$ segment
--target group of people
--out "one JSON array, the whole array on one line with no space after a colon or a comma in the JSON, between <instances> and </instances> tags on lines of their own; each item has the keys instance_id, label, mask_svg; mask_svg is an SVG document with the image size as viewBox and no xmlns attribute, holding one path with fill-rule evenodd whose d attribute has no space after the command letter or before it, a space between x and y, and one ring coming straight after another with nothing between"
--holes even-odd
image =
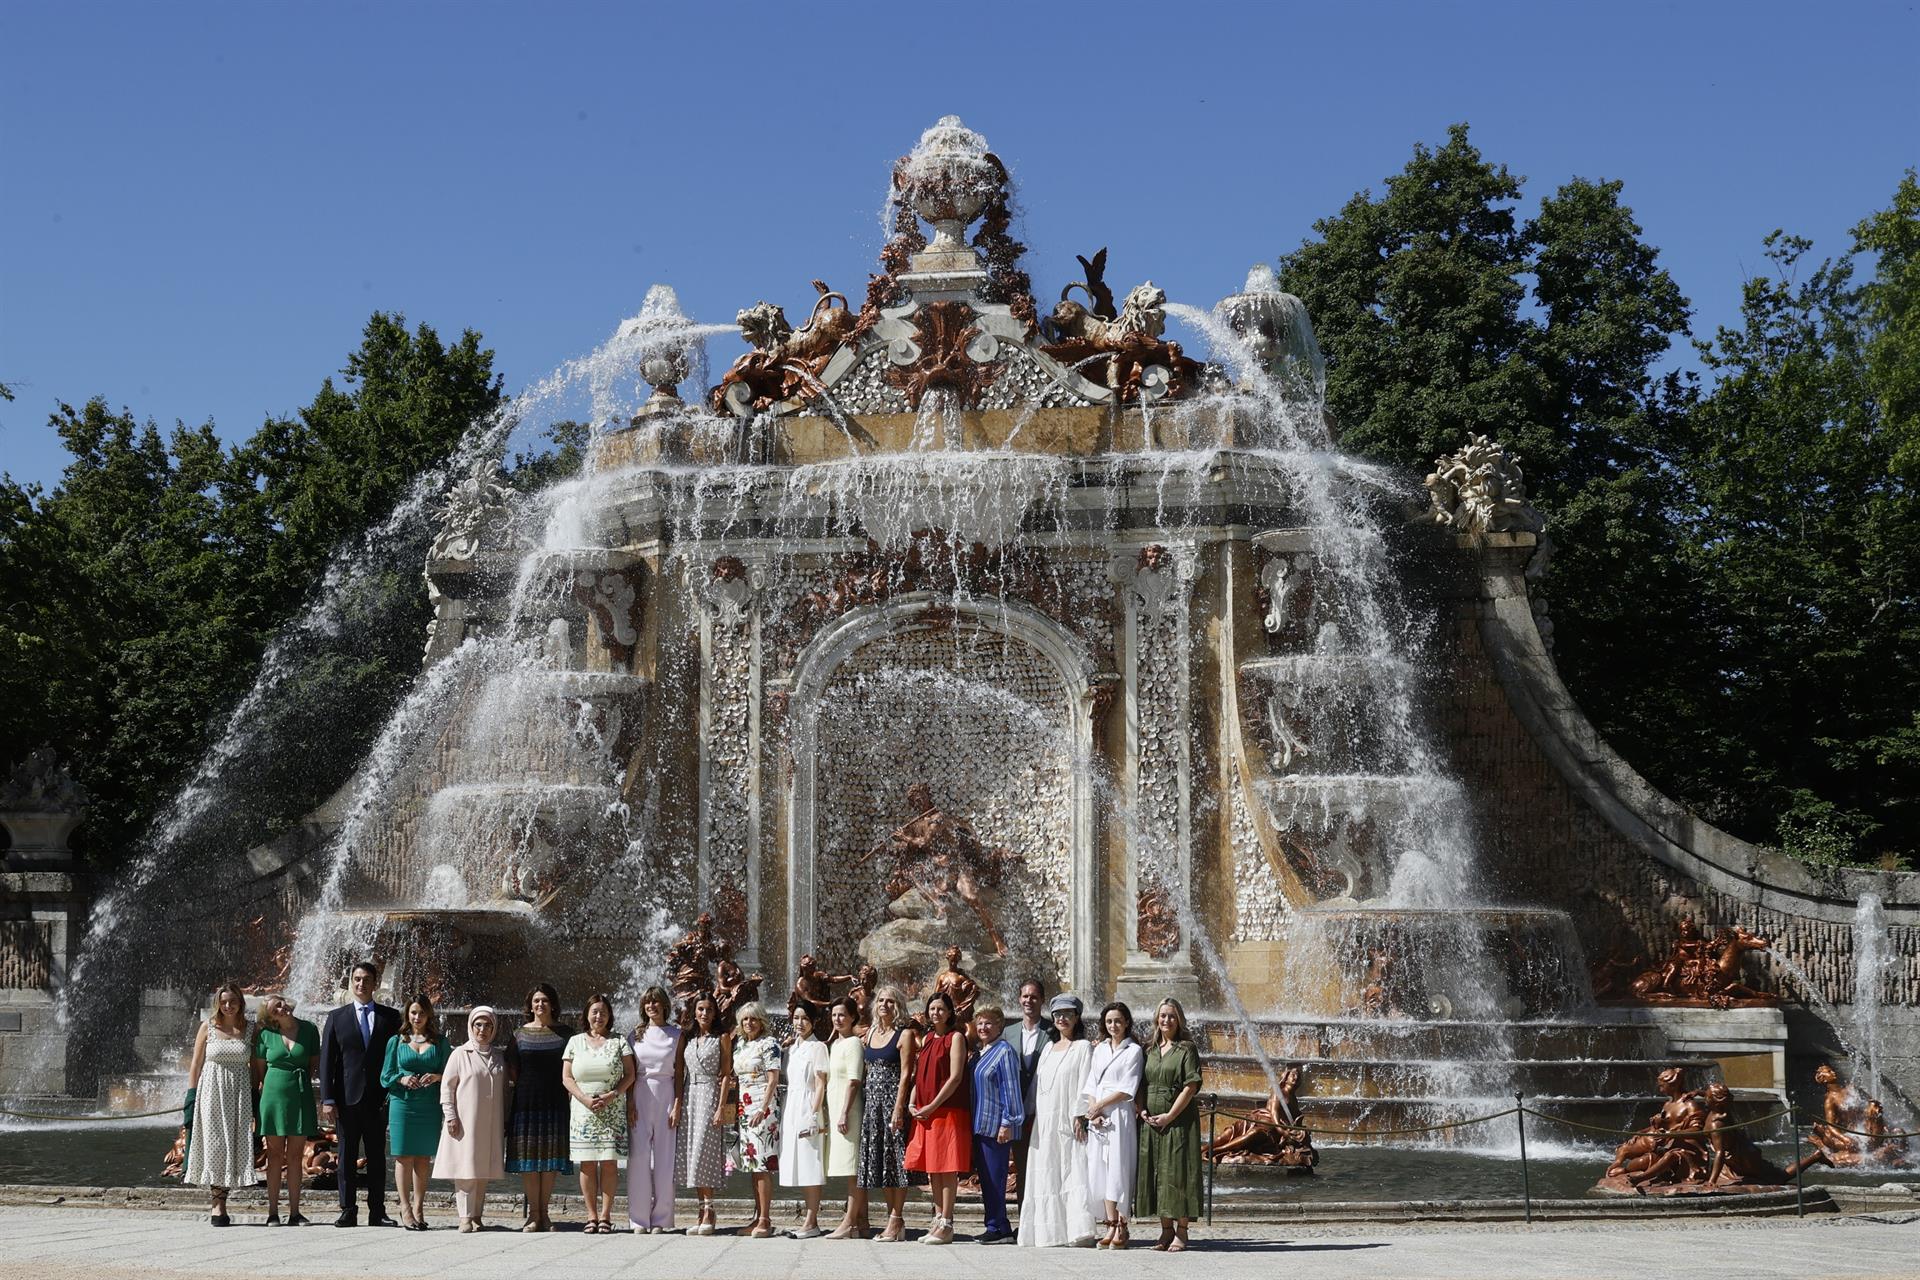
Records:
<instances>
[{"instance_id":1,"label":"group of people","mask_svg":"<svg viewBox=\"0 0 1920 1280\"><path fill-rule=\"evenodd\" d=\"M351 998L317 1027L271 996L250 1035L239 988L223 987L194 1047L186 1181L211 1188L213 1223L227 1226L226 1189L255 1183L252 1130L264 1146L269 1225L278 1224L280 1184L287 1186L288 1225L299 1225L303 1146L330 1121L338 1139L339 1227L357 1224L357 1185L364 1175L369 1224L385 1224L385 1154L394 1155L401 1226L424 1231L428 1178L452 1181L461 1231L483 1229L488 1181L517 1172L526 1196L525 1232L552 1230L549 1206L558 1175L577 1172L590 1233L610 1233L620 1163L626 1162L628 1228L642 1234L674 1229L676 1189L691 1189L698 1203L693 1236L720 1230L714 1198L729 1168L749 1174L756 1215L740 1234L771 1238L774 1183L799 1191L804 1207L796 1238L906 1240L906 1188L923 1176L934 1213L922 1243L951 1244L960 1180L978 1176L986 1218L981 1243L1127 1248L1134 1216L1159 1219L1158 1250L1183 1251L1201 1206L1200 1057L1178 1001L1162 1000L1144 1037L1126 1003L1107 1003L1089 1031L1078 996L1047 994L1036 978L1020 984L1018 1018L981 999L964 1025L951 992L935 988L916 1017L893 986L820 1004L796 998L782 1039L758 1000L724 1013L712 993L696 994L678 1022L665 990L644 991L637 1026L620 1035L611 999L599 993L585 1001L578 1033L560 1024L559 996L544 982L529 991L520 1025L510 1030L491 1006L471 1009L464 1043L451 1045L425 995L399 1010L375 1002L380 970L369 961L352 969ZM819 1224L828 1179L846 1178L846 1211L831 1231ZM1009 1169L1020 1196L1017 1232L1008 1213ZM887 1211L876 1235L869 1206L877 1192Z\"/></svg>"}]
</instances>

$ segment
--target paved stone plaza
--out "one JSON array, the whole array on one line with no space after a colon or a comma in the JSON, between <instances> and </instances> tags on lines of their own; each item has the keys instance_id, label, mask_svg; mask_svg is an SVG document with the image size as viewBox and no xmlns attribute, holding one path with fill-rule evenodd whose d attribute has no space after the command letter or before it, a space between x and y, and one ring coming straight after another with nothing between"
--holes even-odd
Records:
<instances>
[{"instance_id":1,"label":"paved stone plaza","mask_svg":"<svg viewBox=\"0 0 1920 1280\"><path fill-rule=\"evenodd\" d=\"M75 1280L125 1276L304 1277L372 1275L391 1277L645 1277L712 1276L735 1280L819 1276L848 1280L933 1271L945 1277L1004 1275L1069 1276L1111 1274L1118 1264L1132 1272L1211 1276L1412 1277L1636 1277L1783 1277L1920 1277L1920 1212L1788 1220L1721 1220L1688 1224L1399 1225L1385 1228L1239 1225L1195 1232L1197 1257L1165 1256L1138 1247L1120 1261L1094 1250L989 1249L964 1241L935 1256L918 1247L783 1239L589 1236L574 1231L528 1236L504 1229L473 1237L446 1230L422 1236L368 1228L337 1230L322 1226L292 1232L242 1225L216 1232L196 1213L0 1207L0 1277Z\"/></svg>"}]
</instances>

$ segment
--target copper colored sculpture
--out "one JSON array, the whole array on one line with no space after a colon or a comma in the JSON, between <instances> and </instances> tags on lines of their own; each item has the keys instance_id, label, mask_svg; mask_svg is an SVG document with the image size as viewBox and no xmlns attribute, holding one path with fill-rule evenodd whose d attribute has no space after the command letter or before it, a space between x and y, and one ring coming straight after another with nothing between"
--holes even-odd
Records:
<instances>
[{"instance_id":1,"label":"copper colored sculpture","mask_svg":"<svg viewBox=\"0 0 1920 1280\"><path fill-rule=\"evenodd\" d=\"M1274 1166L1311 1175L1318 1155L1298 1109L1296 1095L1300 1080L1300 1068L1294 1065L1278 1073L1276 1090L1270 1093L1264 1106L1254 1108L1247 1119L1234 1122L1203 1150L1203 1156L1217 1163Z\"/></svg>"},{"instance_id":2,"label":"copper colored sculpture","mask_svg":"<svg viewBox=\"0 0 1920 1280\"><path fill-rule=\"evenodd\" d=\"M805 1003L822 1010L832 999L832 989L837 986L854 982L854 976L845 974L838 975L830 974L821 968L815 957L809 953L800 957L797 974L789 999L789 1008L798 1003Z\"/></svg>"},{"instance_id":3,"label":"copper colored sculpture","mask_svg":"<svg viewBox=\"0 0 1920 1280\"><path fill-rule=\"evenodd\" d=\"M713 935L713 915L704 911L697 919L692 930L669 948L666 959L667 974L676 1007L689 1012L693 998L711 990L711 972L713 963L725 954L724 944Z\"/></svg>"},{"instance_id":4,"label":"copper colored sculpture","mask_svg":"<svg viewBox=\"0 0 1920 1280\"><path fill-rule=\"evenodd\" d=\"M836 352L853 334L855 319L843 294L829 290L822 280L812 282L819 295L807 323L797 332L790 326L782 308L765 300L736 315L743 339L754 349L737 359L710 395L715 410L725 410L732 387L743 388L732 397L759 412L782 400L805 396L818 386L818 376Z\"/></svg>"},{"instance_id":5,"label":"copper colored sculpture","mask_svg":"<svg viewBox=\"0 0 1920 1280\"><path fill-rule=\"evenodd\" d=\"M1706 1194L1756 1190L1786 1185L1803 1169L1817 1163L1834 1163L1820 1150L1783 1169L1768 1160L1744 1128L1734 1126L1731 1090L1718 1081L1699 1091L1687 1091L1679 1068L1669 1068L1660 1074L1657 1088L1668 1099L1646 1127L1620 1145L1598 1188L1602 1190L1640 1194Z\"/></svg>"},{"instance_id":6,"label":"copper colored sculpture","mask_svg":"<svg viewBox=\"0 0 1920 1280\"><path fill-rule=\"evenodd\" d=\"M1822 1120L1811 1127L1809 1138L1830 1164L1840 1167L1852 1167L1867 1163L1904 1167L1907 1162L1905 1137L1889 1135L1882 1105L1877 1099L1866 1099L1842 1080L1831 1064L1822 1064L1814 1073L1814 1081L1823 1087Z\"/></svg>"},{"instance_id":7,"label":"copper colored sculpture","mask_svg":"<svg viewBox=\"0 0 1920 1280\"><path fill-rule=\"evenodd\" d=\"M864 1028L870 1025L869 1012L873 998L880 983L878 971L874 965L864 961L857 967L854 983L849 993L859 1010L857 1027Z\"/></svg>"},{"instance_id":8,"label":"copper colored sculpture","mask_svg":"<svg viewBox=\"0 0 1920 1280\"><path fill-rule=\"evenodd\" d=\"M890 852L893 860L883 885L890 900L916 888L924 894L943 918L949 896L958 896L972 910L999 955L1007 955L1007 946L983 898L981 887L997 884L1003 864L1019 856L1006 850L985 848L968 821L948 814L934 806L931 788L925 782L910 785L906 798L914 816L858 859L862 864L883 852Z\"/></svg>"},{"instance_id":9,"label":"copper colored sculpture","mask_svg":"<svg viewBox=\"0 0 1920 1280\"><path fill-rule=\"evenodd\" d=\"M942 301L923 304L911 317L919 336L920 357L910 366L888 368L888 383L905 394L910 408L917 411L927 393L937 388L948 390L962 409L974 407L980 395L996 378L1003 366L975 361L968 353L968 346L979 334L972 306L960 301ZM957 447L957 442L949 442L949 447Z\"/></svg>"},{"instance_id":10,"label":"copper colored sculpture","mask_svg":"<svg viewBox=\"0 0 1920 1280\"><path fill-rule=\"evenodd\" d=\"M1155 959L1164 959L1179 949L1182 937L1180 923L1171 899L1163 887L1154 884L1138 893L1136 924L1138 948Z\"/></svg>"},{"instance_id":11,"label":"copper colored sculpture","mask_svg":"<svg viewBox=\"0 0 1920 1280\"><path fill-rule=\"evenodd\" d=\"M758 973L748 975L730 956L719 960L713 991L722 1019L730 1025L733 1011L740 1006L757 999L765 975Z\"/></svg>"},{"instance_id":12,"label":"copper colored sculpture","mask_svg":"<svg viewBox=\"0 0 1920 1280\"><path fill-rule=\"evenodd\" d=\"M1084 286L1069 285L1044 325L1043 353L1074 369L1090 369L1126 403L1140 400L1144 372L1155 365L1168 370L1167 393L1177 395L1201 373L1201 365L1182 354L1178 343L1164 339L1166 294L1150 281L1131 289L1117 315L1103 316L1066 296L1073 287L1085 287L1093 297L1093 281Z\"/></svg>"},{"instance_id":13,"label":"copper colored sculpture","mask_svg":"<svg viewBox=\"0 0 1920 1280\"><path fill-rule=\"evenodd\" d=\"M1678 924L1676 940L1668 959L1658 967L1645 971L1631 982L1632 997L1641 1002L1719 1008L1765 1006L1779 1003L1779 996L1753 988L1739 980L1745 953L1769 949L1769 941L1739 926L1718 928L1710 941L1702 937L1692 915L1684 915Z\"/></svg>"},{"instance_id":14,"label":"copper colored sculpture","mask_svg":"<svg viewBox=\"0 0 1920 1280\"><path fill-rule=\"evenodd\" d=\"M1667 1099L1645 1127L1619 1145L1613 1159L1599 1185L1601 1189L1620 1191L1644 1191L1646 1176L1658 1165L1667 1176L1661 1187L1670 1189L1703 1177L1710 1163L1705 1136L1706 1108L1699 1091L1687 1091L1680 1068L1667 1068L1660 1073L1655 1089Z\"/></svg>"},{"instance_id":15,"label":"copper colored sculpture","mask_svg":"<svg viewBox=\"0 0 1920 1280\"><path fill-rule=\"evenodd\" d=\"M933 991L944 993L953 1001L957 1024L970 1030L979 988L977 981L961 967L962 949L955 944L945 948L944 957L946 968L935 977Z\"/></svg>"}]
</instances>

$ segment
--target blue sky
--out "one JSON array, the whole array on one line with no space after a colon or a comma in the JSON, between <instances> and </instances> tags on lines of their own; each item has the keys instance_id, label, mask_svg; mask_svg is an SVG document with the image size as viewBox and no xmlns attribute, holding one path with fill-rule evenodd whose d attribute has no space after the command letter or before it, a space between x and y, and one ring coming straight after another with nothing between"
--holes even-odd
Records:
<instances>
[{"instance_id":1,"label":"blue sky","mask_svg":"<svg viewBox=\"0 0 1920 1280\"><path fill-rule=\"evenodd\" d=\"M1356 190L1379 185L1452 122L1469 121L1482 152L1526 177L1530 203L1573 175L1616 179L1706 327L1731 318L1767 231L1782 225L1838 252L1852 223L1888 202L1903 170L1920 159L1913 62L1920 36L1915 4L1086 4L454 4L48 4L14 0L0 8L0 375L20 397L0 407L0 470L50 484L64 459L44 420L56 403L99 395L162 423L212 421L229 440L305 403L352 348L374 308L487 338L512 389L602 341L657 280L673 284L696 319L721 322L762 296L804 313L816 275L857 298L883 236L878 218L890 163L938 116L955 111L988 137L1017 180L1037 292L1048 298L1075 273L1073 256L1107 245L1115 284L1152 277L1177 301L1206 304L1236 288L1250 265L1294 247Z\"/></svg>"}]
</instances>

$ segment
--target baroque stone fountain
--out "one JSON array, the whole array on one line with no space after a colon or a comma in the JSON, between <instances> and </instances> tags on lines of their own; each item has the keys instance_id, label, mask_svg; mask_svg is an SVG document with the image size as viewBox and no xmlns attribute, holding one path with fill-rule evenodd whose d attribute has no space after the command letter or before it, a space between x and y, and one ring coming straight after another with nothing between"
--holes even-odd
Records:
<instances>
[{"instance_id":1,"label":"baroque stone fountain","mask_svg":"<svg viewBox=\"0 0 1920 1280\"><path fill-rule=\"evenodd\" d=\"M297 935L259 974L314 1004L332 999L347 956L371 950L390 960L392 989L515 1005L532 974L579 994L661 980L666 946L706 911L743 974L766 975L770 990L865 964L921 993L935 983L946 945L988 993L1031 973L1089 999L1181 997L1201 1017L1212 1088L1246 1104L1279 1092L1278 1062L1315 1121L1364 1131L1503 1108L1517 1089L1586 1117L1628 1121L1656 1102L1655 1075L1668 1066L1714 1074L1637 1011L1596 1006L1568 914L1504 896L1482 865L1477 803L1451 764L1436 687L1463 661L1450 624L1483 579L1539 572L1548 548L1516 458L1478 437L1416 484L1338 452L1320 403L1324 372L1306 311L1265 268L1208 311L1173 303L1150 280L1116 292L1104 250L1043 310L1011 230L1010 176L979 135L948 116L892 170L889 239L859 305L819 280L798 329L773 301L740 310L736 329L749 348L710 388L684 390L708 337L661 287L607 348L645 401L597 427L584 473L531 496L511 491L485 456L450 490L426 571L434 606L424 673L353 783L329 808L328 840L276 884L255 925ZM1197 334L1204 362L1168 335L1171 321ZM1729 1106L1755 1106L1768 1088L1741 1088Z\"/></svg>"}]
</instances>

